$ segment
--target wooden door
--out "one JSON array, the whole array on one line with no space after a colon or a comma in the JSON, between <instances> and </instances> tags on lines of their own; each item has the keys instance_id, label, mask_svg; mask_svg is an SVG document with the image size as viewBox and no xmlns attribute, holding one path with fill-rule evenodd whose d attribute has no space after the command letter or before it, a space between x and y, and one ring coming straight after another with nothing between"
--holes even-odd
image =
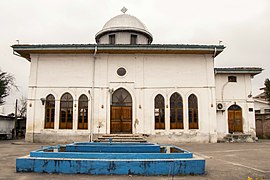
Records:
<instances>
[{"instance_id":1,"label":"wooden door","mask_svg":"<svg viewBox=\"0 0 270 180\"><path fill-rule=\"evenodd\" d=\"M122 88L120 88L114 92L112 96L111 113L110 129L110 133L115 134L119 133L120 134L128 134L132 133L132 99L130 94L129 93L129 92Z\"/></svg>"},{"instance_id":2,"label":"wooden door","mask_svg":"<svg viewBox=\"0 0 270 180\"><path fill-rule=\"evenodd\" d=\"M236 105L231 106L228 110L228 121L229 133L239 132L243 132L242 125L242 111L240 107Z\"/></svg>"},{"instance_id":3,"label":"wooden door","mask_svg":"<svg viewBox=\"0 0 270 180\"><path fill-rule=\"evenodd\" d=\"M132 133L132 107L118 106L111 106L111 133L113 134L118 133L122 133L127 134Z\"/></svg>"}]
</instances>

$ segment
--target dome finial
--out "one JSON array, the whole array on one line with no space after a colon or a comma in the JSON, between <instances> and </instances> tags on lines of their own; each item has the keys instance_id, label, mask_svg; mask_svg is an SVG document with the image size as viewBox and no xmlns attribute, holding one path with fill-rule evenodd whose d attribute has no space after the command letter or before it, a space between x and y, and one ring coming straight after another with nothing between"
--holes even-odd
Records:
<instances>
[{"instance_id":1,"label":"dome finial","mask_svg":"<svg viewBox=\"0 0 270 180\"><path fill-rule=\"evenodd\" d=\"M128 9L125 7L124 7L120 10L125 14Z\"/></svg>"}]
</instances>

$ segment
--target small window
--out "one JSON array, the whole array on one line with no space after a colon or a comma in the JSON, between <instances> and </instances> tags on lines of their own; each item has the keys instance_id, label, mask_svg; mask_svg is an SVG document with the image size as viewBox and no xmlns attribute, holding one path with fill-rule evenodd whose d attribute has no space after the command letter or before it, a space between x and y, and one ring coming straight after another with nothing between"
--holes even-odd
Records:
<instances>
[{"instance_id":1,"label":"small window","mask_svg":"<svg viewBox=\"0 0 270 180\"><path fill-rule=\"evenodd\" d=\"M237 82L237 77L235 76L228 76L228 82Z\"/></svg>"},{"instance_id":2,"label":"small window","mask_svg":"<svg viewBox=\"0 0 270 180\"><path fill-rule=\"evenodd\" d=\"M249 112L253 112L253 108L249 108Z\"/></svg>"},{"instance_id":3,"label":"small window","mask_svg":"<svg viewBox=\"0 0 270 180\"><path fill-rule=\"evenodd\" d=\"M115 44L115 34L111 35L109 35L109 44Z\"/></svg>"},{"instance_id":4,"label":"small window","mask_svg":"<svg viewBox=\"0 0 270 180\"><path fill-rule=\"evenodd\" d=\"M122 76L126 75L126 69L122 67L117 70L117 74L120 76Z\"/></svg>"},{"instance_id":5,"label":"small window","mask_svg":"<svg viewBox=\"0 0 270 180\"><path fill-rule=\"evenodd\" d=\"M131 37L131 41L130 44L135 45L133 44L137 44L137 35L133 35L132 33Z\"/></svg>"},{"instance_id":6,"label":"small window","mask_svg":"<svg viewBox=\"0 0 270 180\"><path fill-rule=\"evenodd\" d=\"M265 109L265 111L264 109L265 113L270 113L270 109Z\"/></svg>"},{"instance_id":7,"label":"small window","mask_svg":"<svg viewBox=\"0 0 270 180\"><path fill-rule=\"evenodd\" d=\"M255 110L255 114L260 114L260 110Z\"/></svg>"}]
</instances>

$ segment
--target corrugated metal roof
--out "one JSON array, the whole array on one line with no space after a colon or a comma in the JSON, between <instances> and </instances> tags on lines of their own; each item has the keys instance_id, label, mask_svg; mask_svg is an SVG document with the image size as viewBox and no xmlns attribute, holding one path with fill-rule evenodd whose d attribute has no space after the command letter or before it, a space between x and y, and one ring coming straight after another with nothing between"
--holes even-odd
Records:
<instances>
[{"instance_id":1,"label":"corrugated metal roof","mask_svg":"<svg viewBox=\"0 0 270 180\"><path fill-rule=\"evenodd\" d=\"M32 44L33 45L25 44L17 44L11 46L16 53L30 61L30 54L42 54L44 53L49 54L58 53L63 54L67 53L72 54L72 53L77 54L91 53L95 52L95 54L101 53L120 54L211 54L215 57L222 52L225 46L221 45L204 45L182 44L136 44L138 45L120 44L111 45L109 44L40 44L36 45Z\"/></svg>"},{"instance_id":2,"label":"corrugated metal roof","mask_svg":"<svg viewBox=\"0 0 270 180\"><path fill-rule=\"evenodd\" d=\"M98 47L111 47L118 48L122 47L133 48L139 47L138 48L181 48L195 48L210 49L214 48L221 49L225 49L225 46L223 45L205 45L185 44L138 44L134 45L124 44L116 44L112 45L108 44L17 44L10 46L13 48L56 48L75 47L79 48L82 47L89 47L89 48L93 47L93 48L97 46Z\"/></svg>"}]
</instances>

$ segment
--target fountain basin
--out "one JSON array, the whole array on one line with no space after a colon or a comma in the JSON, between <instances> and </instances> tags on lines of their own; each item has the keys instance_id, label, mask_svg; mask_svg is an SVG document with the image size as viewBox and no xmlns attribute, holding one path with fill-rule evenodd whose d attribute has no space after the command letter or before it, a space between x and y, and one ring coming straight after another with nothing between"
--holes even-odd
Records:
<instances>
[{"instance_id":1,"label":"fountain basin","mask_svg":"<svg viewBox=\"0 0 270 180\"><path fill-rule=\"evenodd\" d=\"M43 148L35 151L31 151L28 156L21 157L16 159L16 172L35 172L58 173L76 174L117 175L128 175L132 174L137 175L172 175L201 174L205 174L205 159L196 156L192 153L178 147L168 145L164 146L150 143L74 143L72 144L43 147Z\"/></svg>"}]
</instances>

